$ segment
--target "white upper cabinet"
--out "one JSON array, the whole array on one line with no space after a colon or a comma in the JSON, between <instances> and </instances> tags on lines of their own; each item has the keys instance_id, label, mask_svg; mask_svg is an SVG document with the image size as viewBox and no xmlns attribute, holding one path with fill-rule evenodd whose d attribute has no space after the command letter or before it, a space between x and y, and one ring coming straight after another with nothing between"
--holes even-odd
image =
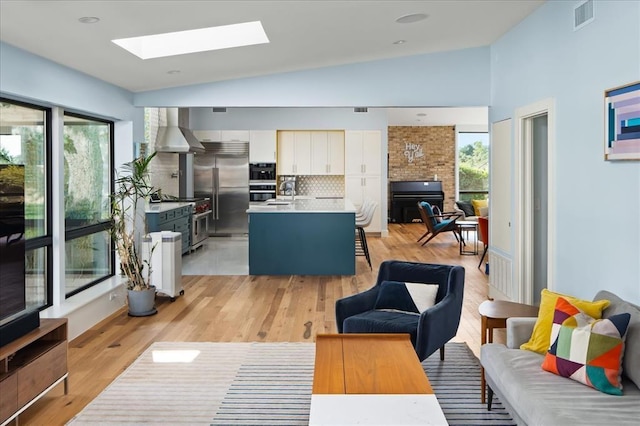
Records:
<instances>
[{"instance_id":1,"label":"white upper cabinet","mask_svg":"<svg viewBox=\"0 0 640 426\"><path fill-rule=\"evenodd\" d=\"M277 160L277 175L291 175L295 174L295 133L292 131L278 131Z\"/></svg>"},{"instance_id":2,"label":"white upper cabinet","mask_svg":"<svg viewBox=\"0 0 640 426\"><path fill-rule=\"evenodd\" d=\"M202 142L250 142L250 130L193 130L192 132L196 138Z\"/></svg>"},{"instance_id":3,"label":"white upper cabinet","mask_svg":"<svg viewBox=\"0 0 640 426\"><path fill-rule=\"evenodd\" d=\"M305 131L278 131L277 170L278 175L311 175L311 132Z\"/></svg>"},{"instance_id":4,"label":"white upper cabinet","mask_svg":"<svg viewBox=\"0 0 640 426\"><path fill-rule=\"evenodd\" d=\"M311 132L305 131L295 131L295 175L311 175Z\"/></svg>"},{"instance_id":5,"label":"white upper cabinet","mask_svg":"<svg viewBox=\"0 0 640 426\"><path fill-rule=\"evenodd\" d=\"M344 132L340 131L315 131L311 133L311 142L312 146L311 153L312 175L344 175Z\"/></svg>"},{"instance_id":6,"label":"white upper cabinet","mask_svg":"<svg viewBox=\"0 0 640 426\"><path fill-rule=\"evenodd\" d=\"M201 142L221 142L221 130L193 130L192 132L197 139Z\"/></svg>"},{"instance_id":7,"label":"white upper cabinet","mask_svg":"<svg viewBox=\"0 0 640 426\"><path fill-rule=\"evenodd\" d=\"M329 174L328 171L329 158L328 139L327 132L311 132L311 173L314 175L325 175Z\"/></svg>"},{"instance_id":8,"label":"white upper cabinet","mask_svg":"<svg viewBox=\"0 0 640 426\"><path fill-rule=\"evenodd\" d=\"M350 175L381 175L381 132L368 130L364 131L354 130L347 130L345 133L345 174Z\"/></svg>"},{"instance_id":9,"label":"white upper cabinet","mask_svg":"<svg viewBox=\"0 0 640 426\"><path fill-rule=\"evenodd\" d=\"M344 131L327 131L328 141L328 174L335 175L344 175L345 167L345 152Z\"/></svg>"},{"instance_id":10,"label":"white upper cabinet","mask_svg":"<svg viewBox=\"0 0 640 426\"><path fill-rule=\"evenodd\" d=\"M272 163L276 162L276 130L251 130L249 137L249 159L250 163Z\"/></svg>"},{"instance_id":11,"label":"white upper cabinet","mask_svg":"<svg viewBox=\"0 0 640 426\"><path fill-rule=\"evenodd\" d=\"M250 142L250 130L221 130L221 142Z\"/></svg>"}]
</instances>

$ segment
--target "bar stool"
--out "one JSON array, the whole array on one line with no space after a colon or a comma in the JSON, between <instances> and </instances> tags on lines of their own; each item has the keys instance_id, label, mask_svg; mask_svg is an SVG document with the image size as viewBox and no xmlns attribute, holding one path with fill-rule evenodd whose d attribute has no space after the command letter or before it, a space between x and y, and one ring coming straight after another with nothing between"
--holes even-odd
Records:
<instances>
[{"instance_id":1,"label":"bar stool","mask_svg":"<svg viewBox=\"0 0 640 426\"><path fill-rule=\"evenodd\" d=\"M355 226L356 224L356 256L365 256L370 267L372 270L372 267L366 239L366 234L363 228L367 226L371 223L377 204L377 203L371 201L363 203L363 215L359 218L356 214Z\"/></svg>"},{"instance_id":2,"label":"bar stool","mask_svg":"<svg viewBox=\"0 0 640 426\"><path fill-rule=\"evenodd\" d=\"M369 199L365 199L360 207L356 207L356 212L355 214L356 220L364 218L366 210L372 203L374 202Z\"/></svg>"}]
</instances>

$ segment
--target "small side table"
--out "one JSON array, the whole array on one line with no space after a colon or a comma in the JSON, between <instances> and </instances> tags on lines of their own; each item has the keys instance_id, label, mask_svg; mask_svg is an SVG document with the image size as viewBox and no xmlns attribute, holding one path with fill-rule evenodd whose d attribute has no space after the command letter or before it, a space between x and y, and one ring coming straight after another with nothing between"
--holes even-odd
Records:
<instances>
[{"instance_id":1,"label":"small side table","mask_svg":"<svg viewBox=\"0 0 640 426\"><path fill-rule=\"evenodd\" d=\"M474 221L456 221L460 235L459 252L460 255L478 255L478 237L477 233L478 229L478 222ZM464 238L462 238L462 234L465 230L468 238L468 231L475 231L475 237L473 241L472 249L465 250ZM467 237L467 242L469 241Z\"/></svg>"},{"instance_id":2,"label":"small side table","mask_svg":"<svg viewBox=\"0 0 640 426\"><path fill-rule=\"evenodd\" d=\"M496 328L506 328L506 319L512 317L537 317L539 308L535 306L500 300L488 300L481 303L479 307L479 312L481 316L481 344L489 343L493 343L493 330ZM481 403L485 404L486 386L484 370L481 366Z\"/></svg>"}]
</instances>

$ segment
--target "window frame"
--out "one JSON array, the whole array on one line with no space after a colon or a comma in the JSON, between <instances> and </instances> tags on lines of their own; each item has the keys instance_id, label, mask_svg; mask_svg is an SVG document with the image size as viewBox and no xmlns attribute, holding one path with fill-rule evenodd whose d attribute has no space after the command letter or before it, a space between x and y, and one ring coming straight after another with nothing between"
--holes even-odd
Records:
<instances>
[{"instance_id":1,"label":"window frame","mask_svg":"<svg viewBox=\"0 0 640 426\"><path fill-rule=\"evenodd\" d=\"M460 168L461 164L460 159L460 146L458 142L456 145L456 171L457 173L456 180L458 183L456 200L462 200L464 195L471 195L471 199L488 199L489 193L489 189L485 190L473 190L461 189L460 172ZM488 131L464 130L457 132L456 138L458 141L461 134L481 134L485 135L489 138L488 142L490 146L490 136ZM482 198L477 198L472 195L477 194ZM487 177L487 187L489 183L489 174ZM488 173L490 173L490 168L488 164ZM487 160L489 161L489 157Z\"/></svg>"},{"instance_id":2,"label":"window frame","mask_svg":"<svg viewBox=\"0 0 640 426\"><path fill-rule=\"evenodd\" d=\"M53 183L52 156L50 155L52 151L52 124L53 116L51 108L10 98L3 95L0 98L0 103L6 103L43 112L44 144L44 165L45 170L44 174L45 178L44 188L45 208L44 215L45 213L44 235L29 238L25 240L25 252L38 250L44 248L46 251L44 280L46 299L45 303L34 308L41 311L53 306L53 222L52 218L53 210Z\"/></svg>"},{"instance_id":3,"label":"window frame","mask_svg":"<svg viewBox=\"0 0 640 426\"><path fill-rule=\"evenodd\" d=\"M62 127L65 127L64 120L65 116L98 122L109 126L109 194L113 194L115 177L114 172L115 163L114 158L115 152L114 148L115 142L115 122L110 120L85 114L64 110L62 115L63 119ZM95 223L71 229L67 229L65 222L64 240L65 248L67 243L76 239L107 231L111 228L111 220L109 216L109 219ZM116 265L115 258L115 246L112 238L110 238L109 247L109 256L108 263L110 266L110 273L93 280L69 292L67 292L65 283L65 300L99 283L109 279L115 275L115 269ZM64 265L59 266L65 269L65 277L66 275L66 260ZM63 199L66 194L62 194Z\"/></svg>"}]
</instances>

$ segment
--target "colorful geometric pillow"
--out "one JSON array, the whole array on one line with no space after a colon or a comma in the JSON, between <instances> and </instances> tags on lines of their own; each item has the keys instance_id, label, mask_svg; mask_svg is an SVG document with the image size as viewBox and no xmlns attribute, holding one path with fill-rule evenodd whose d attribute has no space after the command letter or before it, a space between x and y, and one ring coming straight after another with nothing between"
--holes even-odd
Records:
<instances>
[{"instance_id":1,"label":"colorful geometric pillow","mask_svg":"<svg viewBox=\"0 0 640 426\"><path fill-rule=\"evenodd\" d=\"M541 301L537 319L531 336L529 341L521 345L520 349L536 352L541 354L545 354L549 347L550 338L555 308L558 297L564 298L593 318L598 319L602 318L602 311L610 305L610 301L606 300L589 301L578 299L574 297L553 292L547 289L543 289L541 293Z\"/></svg>"},{"instance_id":2,"label":"colorful geometric pillow","mask_svg":"<svg viewBox=\"0 0 640 426\"><path fill-rule=\"evenodd\" d=\"M543 369L563 377L569 378L608 394L615 395L622 395L621 375L622 371L622 359L624 351L624 342L631 315L627 313L612 316L606 319L596 320L585 314L566 300L558 297L554 318L552 333L552 342L542 364Z\"/></svg>"},{"instance_id":3,"label":"colorful geometric pillow","mask_svg":"<svg viewBox=\"0 0 640 426\"><path fill-rule=\"evenodd\" d=\"M381 310L392 310L420 314L435 305L436 297L439 286L436 284L429 284L405 282L387 281L382 281L374 309Z\"/></svg>"}]
</instances>

